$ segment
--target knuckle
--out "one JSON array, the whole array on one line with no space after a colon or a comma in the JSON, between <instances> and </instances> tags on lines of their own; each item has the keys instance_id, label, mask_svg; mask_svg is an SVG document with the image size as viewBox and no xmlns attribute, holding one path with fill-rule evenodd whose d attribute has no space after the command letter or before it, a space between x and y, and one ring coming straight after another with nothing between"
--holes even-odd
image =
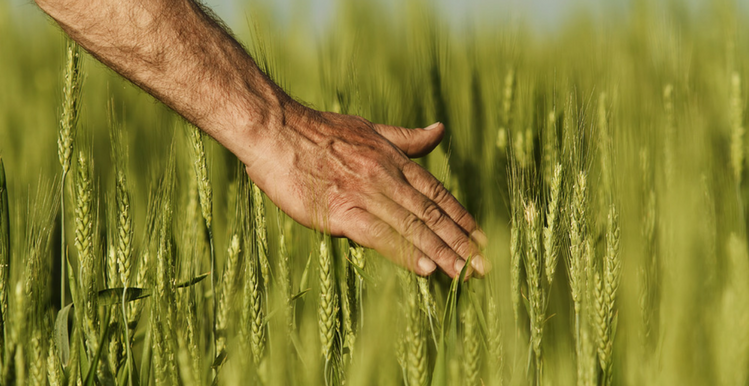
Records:
<instances>
[{"instance_id":1,"label":"knuckle","mask_svg":"<svg viewBox=\"0 0 749 386\"><path fill-rule=\"evenodd\" d=\"M421 223L421 221L418 217L411 213L409 213L403 220L402 225L403 233L406 235L414 235L418 229Z\"/></svg>"},{"instance_id":2,"label":"knuckle","mask_svg":"<svg viewBox=\"0 0 749 386\"><path fill-rule=\"evenodd\" d=\"M361 200L358 194L347 192L329 192L325 198L321 199L320 207L323 213L325 213L332 218L347 218L351 212L355 212L362 209Z\"/></svg>"},{"instance_id":3,"label":"knuckle","mask_svg":"<svg viewBox=\"0 0 749 386\"><path fill-rule=\"evenodd\" d=\"M475 253L475 248L471 241L465 235L461 234L452 244L452 248L456 253L462 257L467 259L469 256L473 256Z\"/></svg>"},{"instance_id":4,"label":"knuckle","mask_svg":"<svg viewBox=\"0 0 749 386\"><path fill-rule=\"evenodd\" d=\"M368 224L367 224L365 232L367 236L366 236L368 240L382 240L388 238L390 234L388 225L383 222L378 221L374 221Z\"/></svg>"},{"instance_id":5,"label":"knuckle","mask_svg":"<svg viewBox=\"0 0 749 386\"><path fill-rule=\"evenodd\" d=\"M477 228L474 220L472 216L460 205L458 213L455 216L455 222L461 226L465 230L469 233L473 231Z\"/></svg>"},{"instance_id":6,"label":"knuckle","mask_svg":"<svg viewBox=\"0 0 749 386\"><path fill-rule=\"evenodd\" d=\"M433 227L438 225L442 223L445 215L441 209L433 202L427 202L422 210L422 217L426 223Z\"/></svg>"},{"instance_id":7,"label":"knuckle","mask_svg":"<svg viewBox=\"0 0 749 386\"><path fill-rule=\"evenodd\" d=\"M427 192L429 196L432 200L436 202L440 202L445 199L447 194L449 194L440 181L436 179L432 179L428 184L427 188Z\"/></svg>"},{"instance_id":8,"label":"knuckle","mask_svg":"<svg viewBox=\"0 0 749 386\"><path fill-rule=\"evenodd\" d=\"M450 247L443 243L438 243L434 245L431 251L431 256L440 266L447 267L452 267L452 264L455 259L455 255L453 251Z\"/></svg>"}]
</instances>

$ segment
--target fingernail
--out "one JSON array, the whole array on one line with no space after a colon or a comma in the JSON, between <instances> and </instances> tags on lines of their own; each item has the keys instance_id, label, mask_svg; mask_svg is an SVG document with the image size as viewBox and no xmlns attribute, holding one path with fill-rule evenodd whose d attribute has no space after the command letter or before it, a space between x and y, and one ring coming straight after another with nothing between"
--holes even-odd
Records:
<instances>
[{"instance_id":1,"label":"fingernail","mask_svg":"<svg viewBox=\"0 0 749 386\"><path fill-rule=\"evenodd\" d=\"M424 128L424 130L431 130L437 128L441 123L439 122L437 122Z\"/></svg>"},{"instance_id":2,"label":"fingernail","mask_svg":"<svg viewBox=\"0 0 749 386\"><path fill-rule=\"evenodd\" d=\"M458 276L466 264L464 260L460 259L457 259L454 264L454 269L455 269Z\"/></svg>"},{"instance_id":3,"label":"fingernail","mask_svg":"<svg viewBox=\"0 0 749 386\"><path fill-rule=\"evenodd\" d=\"M421 271L426 274L429 274L433 272L436 268L436 264L430 259L425 257L421 257L418 262L418 266Z\"/></svg>"},{"instance_id":4,"label":"fingernail","mask_svg":"<svg viewBox=\"0 0 749 386\"><path fill-rule=\"evenodd\" d=\"M483 248L487 247L488 239L484 232L480 230L475 230L475 231L471 233L471 238L475 241Z\"/></svg>"},{"instance_id":5,"label":"fingernail","mask_svg":"<svg viewBox=\"0 0 749 386\"><path fill-rule=\"evenodd\" d=\"M484 276L486 271L485 272L486 267L484 258L480 255L475 255L471 260L471 265L474 270L481 276Z\"/></svg>"}]
</instances>

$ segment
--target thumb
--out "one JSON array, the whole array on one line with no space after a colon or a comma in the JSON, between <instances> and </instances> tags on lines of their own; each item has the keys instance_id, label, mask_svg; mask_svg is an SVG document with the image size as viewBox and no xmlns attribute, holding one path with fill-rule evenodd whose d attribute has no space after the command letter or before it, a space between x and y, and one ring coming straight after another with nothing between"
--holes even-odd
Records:
<instances>
[{"instance_id":1,"label":"thumb","mask_svg":"<svg viewBox=\"0 0 749 386\"><path fill-rule=\"evenodd\" d=\"M400 127L380 124L374 124L375 130L400 149L408 156L412 158L416 158L421 157L431 152L440 142L444 135L445 129L443 123L437 122L425 128L408 129Z\"/></svg>"}]
</instances>

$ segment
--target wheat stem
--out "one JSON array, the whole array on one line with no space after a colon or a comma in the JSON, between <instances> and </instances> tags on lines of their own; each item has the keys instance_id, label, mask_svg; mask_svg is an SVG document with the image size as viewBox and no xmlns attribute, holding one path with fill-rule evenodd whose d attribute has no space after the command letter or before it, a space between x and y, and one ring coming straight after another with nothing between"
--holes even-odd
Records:
<instances>
[{"instance_id":1,"label":"wheat stem","mask_svg":"<svg viewBox=\"0 0 749 386\"><path fill-rule=\"evenodd\" d=\"M10 251L10 229L9 210L7 186L4 163L0 156L0 345L4 349L0 349L0 368L3 368L3 362L8 359L4 357L4 353L6 334L6 327L8 319L8 297L10 273L10 264L11 260Z\"/></svg>"},{"instance_id":2,"label":"wheat stem","mask_svg":"<svg viewBox=\"0 0 749 386\"><path fill-rule=\"evenodd\" d=\"M743 168L744 167L745 149L744 141L745 129L743 125L743 104L741 96L741 77L737 72L733 72L731 79L730 114L731 134L731 141L730 145L731 161L731 165L733 169L735 181L737 185L741 184Z\"/></svg>"}]
</instances>

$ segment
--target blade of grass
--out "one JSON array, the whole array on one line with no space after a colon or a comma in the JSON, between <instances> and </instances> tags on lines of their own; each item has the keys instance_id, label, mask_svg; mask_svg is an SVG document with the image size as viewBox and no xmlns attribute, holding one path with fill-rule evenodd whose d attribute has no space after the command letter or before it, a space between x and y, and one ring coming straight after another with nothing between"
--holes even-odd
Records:
<instances>
[{"instance_id":1,"label":"blade of grass","mask_svg":"<svg viewBox=\"0 0 749 386\"><path fill-rule=\"evenodd\" d=\"M95 356L92 361L87 373L84 383L87 386L94 386L96 379L96 372L107 337L109 328L109 324L111 315L111 308L108 307L105 316L103 320L101 336L100 336L98 349Z\"/></svg>"},{"instance_id":2,"label":"blade of grass","mask_svg":"<svg viewBox=\"0 0 749 386\"><path fill-rule=\"evenodd\" d=\"M70 359L70 340L68 326L68 322L69 314L74 304L71 303L58 312L55 324L55 341L58 351L57 355L58 355L63 366L63 368L67 368L68 363Z\"/></svg>"},{"instance_id":3,"label":"blade of grass","mask_svg":"<svg viewBox=\"0 0 749 386\"><path fill-rule=\"evenodd\" d=\"M442 332L437 350L437 355L432 376L431 386L439 386L448 384L447 373L447 352L451 352L450 348L455 346L455 338L457 334L457 301L460 290L464 282L468 267L470 266L471 259L470 257L458 276L452 280L450 287L443 317L443 327Z\"/></svg>"}]
</instances>

